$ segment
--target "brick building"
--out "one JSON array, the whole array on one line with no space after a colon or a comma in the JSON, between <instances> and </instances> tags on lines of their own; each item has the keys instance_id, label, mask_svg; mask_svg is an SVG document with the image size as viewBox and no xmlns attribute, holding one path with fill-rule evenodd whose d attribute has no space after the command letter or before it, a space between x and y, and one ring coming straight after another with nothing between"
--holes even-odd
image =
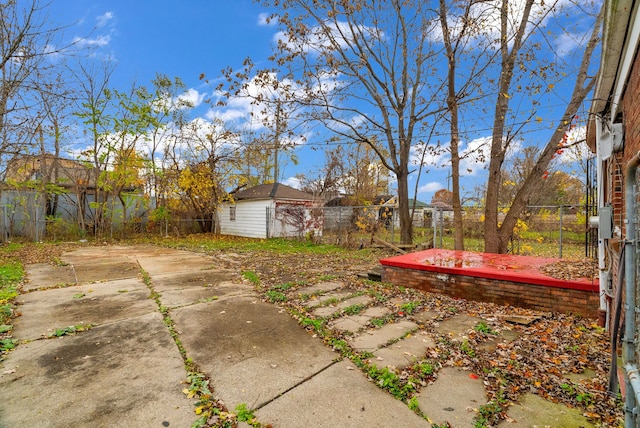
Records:
<instances>
[{"instance_id":1,"label":"brick building","mask_svg":"<svg viewBox=\"0 0 640 428\"><path fill-rule=\"evenodd\" d=\"M626 225L627 219L631 213L627 213L625 207L625 180L628 174L627 169L640 150L640 61L638 61L637 50L640 38L640 24L634 24L638 6L636 1L606 1L602 47L601 68L594 94L590 114L591 119L588 127L587 140L592 151L597 154L598 171L599 253L601 276L601 285L606 292L602 297L601 310L607 310L610 318L612 313L611 306L615 296L619 257L626 239L636 239L628 234Z\"/></svg>"},{"instance_id":2,"label":"brick building","mask_svg":"<svg viewBox=\"0 0 640 428\"><path fill-rule=\"evenodd\" d=\"M626 390L640 393L640 383L633 380L639 355L637 340L639 314L637 309L638 283L638 224L640 200L638 190L638 167L640 159L640 62L638 55L640 36L638 1L628 0L605 1L600 74L594 92L587 135L589 146L596 155L598 175L598 218L593 223L598 225L600 281L601 287L600 309L612 336L623 330L622 340ZM627 394L625 426L636 426L637 405L634 394ZM618 325L617 319L624 319L623 325ZM618 269L623 262L625 269Z\"/></svg>"}]
</instances>

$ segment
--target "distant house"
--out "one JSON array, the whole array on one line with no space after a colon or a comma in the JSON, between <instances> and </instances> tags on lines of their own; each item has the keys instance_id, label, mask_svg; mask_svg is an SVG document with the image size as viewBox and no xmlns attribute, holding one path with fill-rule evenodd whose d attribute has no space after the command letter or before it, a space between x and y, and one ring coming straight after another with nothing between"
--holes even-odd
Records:
<instances>
[{"instance_id":1,"label":"distant house","mask_svg":"<svg viewBox=\"0 0 640 428\"><path fill-rule=\"evenodd\" d=\"M433 224L430 226L434 226L449 222L453 220L454 211L452 206L444 202L440 201L434 201L431 205L429 209L432 214Z\"/></svg>"},{"instance_id":2,"label":"distant house","mask_svg":"<svg viewBox=\"0 0 640 428\"><path fill-rule=\"evenodd\" d=\"M0 229L11 235L43 236L47 222L55 218L76 223L80 228L89 229L95 222L95 202L100 189L96 185L96 170L88 164L47 153L36 155L20 155L9 160L5 173L0 201L3 211L0 215ZM107 199L101 200L105 205L112 225L119 225L133 216L140 218L146 216L146 202L135 185L120 189L120 195L103 193Z\"/></svg>"},{"instance_id":3,"label":"distant house","mask_svg":"<svg viewBox=\"0 0 640 428\"><path fill-rule=\"evenodd\" d=\"M46 216L62 216L66 219L77 220L90 210L89 204L95 193L95 180L92 173L92 169L77 161L61 158L51 154L41 154L37 155L20 155L8 160L2 185L0 224L3 236L29 236L37 240L45 234Z\"/></svg>"},{"instance_id":4,"label":"distant house","mask_svg":"<svg viewBox=\"0 0 640 428\"><path fill-rule=\"evenodd\" d=\"M8 162L5 177L5 183L22 184L34 183L36 181L54 184L65 189L95 189L95 179L91 168L78 161L57 157L51 154L45 154L43 155L24 155L13 158Z\"/></svg>"},{"instance_id":5,"label":"distant house","mask_svg":"<svg viewBox=\"0 0 640 428\"><path fill-rule=\"evenodd\" d=\"M431 223L433 218L433 213L431 207L427 204L419 200L409 199L408 202L410 213L413 213L412 221L414 227L431 227Z\"/></svg>"},{"instance_id":6,"label":"distant house","mask_svg":"<svg viewBox=\"0 0 640 428\"><path fill-rule=\"evenodd\" d=\"M222 204L218 212L219 228L221 234L236 236L256 238L289 237L301 238L311 234L318 235L322 233L323 216L321 210L316 210L318 204L312 195L279 183L259 185L239 192L231 196L233 200Z\"/></svg>"},{"instance_id":7,"label":"distant house","mask_svg":"<svg viewBox=\"0 0 640 428\"><path fill-rule=\"evenodd\" d=\"M382 221L389 226L395 216L394 215L396 204L396 199L394 195L378 195L369 200L350 195L346 195L331 199L325 204L324 213L324 230L340 233L351 228L358 220L362 221L364 219L371 222Z\"/></svg>"}]
</instances>

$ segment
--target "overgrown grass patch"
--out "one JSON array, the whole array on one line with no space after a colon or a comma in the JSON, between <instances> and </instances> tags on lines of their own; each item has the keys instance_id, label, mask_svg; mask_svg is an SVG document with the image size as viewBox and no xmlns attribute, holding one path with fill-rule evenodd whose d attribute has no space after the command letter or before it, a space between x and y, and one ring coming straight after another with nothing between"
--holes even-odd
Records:
<instances>
[{"instance_id":1,"label":"overgrown grass patch","mask_svg":"<svg viewBox=\"0 0 640 428\"><path fill-rule=\"evenodd\" d=\"M241 274L243 278L244 278L249 281L252 285L257 286L261 285L260 284L260 279L258 275L255 272L251 271L243 271Z\"/></svg>"},{"instance_id":2,"label":"overgrown grass patch","mask_svg":"<svg viewBox=\"0 0 640 428\"><path fill-rule=\"evenodd\" d=\"M7 324L13 313L12 307L13 309L12 303L18 294L18 286L24 276L24 271L21 263L14 261L7 261L0 264L0 325Z\"/></svg>"},{"instance_id":3,"label":"overgrown grass patch","mask_svg":"<svg viewBox=\"0 0 640 428\"><path fill-rule=\"evenodd\" d=\"M265 292L265 295L268 301L272 303L283 302L287 300L287 298L285 294L279 291L275 290L269 290Z\"/></svg>"},{"instance_id":4,"label":"overgrown grass patch","mask_svg":"<svg viewBox=\"0 0 640 428\"><path fill-rule=\"evenodd\" d=\"M333 245L323 244L318 244L308 241L291 240L280 238L261 239L253 238L245 238L222 235L200 234L180 238L172 237L164 238L156 237L152 237L144 239L145 242L150 242L162 246L193 250L194 251L212 251L221 250L241 252L272 252L282 254L327 254L340 253L349 254L348 250Z\"/></svg>"}]
</instances>

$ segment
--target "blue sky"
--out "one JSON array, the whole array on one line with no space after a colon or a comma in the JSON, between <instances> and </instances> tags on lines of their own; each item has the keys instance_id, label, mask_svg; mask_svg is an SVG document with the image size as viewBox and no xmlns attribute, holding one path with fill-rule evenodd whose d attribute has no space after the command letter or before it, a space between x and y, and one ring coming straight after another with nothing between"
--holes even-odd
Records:
<instances>
[{"instance_id":1,"label":"blue sky","mask_svg":"<svg viewBox=\"0 0 640 428\"><path fill-rule=\"evenodd\" d=\"M189 96L198 106L192 114L208 119L214 116L207 105L200 104L203 98L211 94L212 86L204 84L198 77L203 73L214 80L226 66L239 68L246 57L251 57L255 63L265 62L270 53L277 28L266 23L264 18L270 12L250 0L127 0L100 1L96 0L53 0L49 13L55 21L68 26L65 30L66 40L77 39L81 43L95 46L95 56L111 57L117 65L110 87L128 89L133 81L140 85L148 86L157 73L181 78L189 88ZM322 167L325 159L322 151L313 151L301 144L296 154L300 161L298 165L282 164L284 183L295 185L291 178L299 171L311 176ZM446 156L430 160L441 167L431 166L420 178L418 199L429 203L434 192L447 186ZM471 191L475 186L485 181L483 163L469 163L462 166L465 176L463 180L464 191ZM466 147L475 147L487 141L481 137L466 143ZM409 189L415 188L416 174L410 176ZM555 118L553 114L545 110L544 117ZM225 114L234 115L228 108ZM240 102L238 108L243 108Z\"/></svg>"}]
</instances>

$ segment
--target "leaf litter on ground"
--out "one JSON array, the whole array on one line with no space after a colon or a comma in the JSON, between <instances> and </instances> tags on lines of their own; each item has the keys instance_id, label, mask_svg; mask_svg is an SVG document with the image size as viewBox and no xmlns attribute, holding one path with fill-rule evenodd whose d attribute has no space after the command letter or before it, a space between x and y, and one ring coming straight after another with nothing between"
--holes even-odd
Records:
<instances>
[{"instance_id":1,"label":"leaf litter on ground","mask_svg":"<svg viewBox=\"0 0 640 428\"><path fill-rule=\"evenodd\" d=\"M512 404L524 393L534 393L550 401L581 409L592 422L601 426L621 426L623 415L619 396L611 398L607 391L610 362L609 338L607 333L592 320L563 314L539 312L520 308L457 299L362 279L361 274L377 266L380 258L392 255L384 250L345 251L337 249L335 253L304 254L263 250L239 251L207 250L198 238L190 237L188 241L162 240L160 244L208 253L218 260L221 267L254 272L259 278L259 292L288 283L296 283L295 287L287 291L287 300L276 304L304 316L309 334L318 334L317 328L325 329L325 342L341 347L343 336L326 328L326 323L313 319L295 289L321 282L325 277L337 278L347 286L376 296L375 304L384 304L395 310L385 321L394 322L398 317L413 318L421 311L431 311L433 323L427 323L422 327L435 336L439 351L430 350L424 357L433 373L419 377L418 389L436 378L438 369L444 366L459 366L482 378L489 399ZM488 333L471 329L465 337L466 351L435 330L438 323L463 313L482 318L493 333L499 337L502 331L510 330L518 334L514 340L498 341L493 350L483 350L480 345L487 342ZM71 250L80 244L26 245L19 250L19 257L26 263L44 262L58 264L61 253ZM541 269L544 274L562 279L590 278L594 275L592 260L553 263ZM416 381L416 365L398 373L399 382ZM398 315L398 308L403 304L420 305L415 313ZM494 414L490 425L507 418L507 408ZM590 375L577 380L572 375L583 373L590 369ZM526 323L512 323L512 319L527 319Z\"/></svg>"}]
</instances>

